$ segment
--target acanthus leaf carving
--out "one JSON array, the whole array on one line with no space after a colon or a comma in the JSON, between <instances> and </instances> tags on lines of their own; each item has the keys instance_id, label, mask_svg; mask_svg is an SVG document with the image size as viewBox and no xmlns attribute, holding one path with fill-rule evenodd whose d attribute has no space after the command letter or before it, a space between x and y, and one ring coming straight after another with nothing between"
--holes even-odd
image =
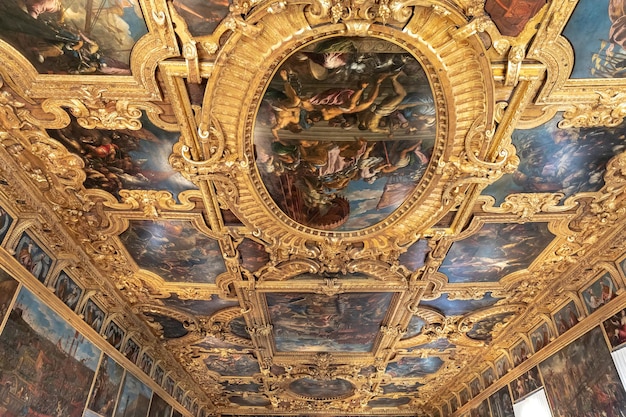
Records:
<instances>
[{"instance_id":1,"label":"acanthus leaf carving","mask_svg":"<svg viewBox=\"0 0 626 417\"><path fill-rule=\"evenodd\" d=\"M598 101L593 104L579 104L571 107L563 113L563 120L558 123L558 127L563 129L589 127L615 127L621 124L626 116L626 93L620 92L609 92L597 91Z\"/></svg>"}]
</instances>

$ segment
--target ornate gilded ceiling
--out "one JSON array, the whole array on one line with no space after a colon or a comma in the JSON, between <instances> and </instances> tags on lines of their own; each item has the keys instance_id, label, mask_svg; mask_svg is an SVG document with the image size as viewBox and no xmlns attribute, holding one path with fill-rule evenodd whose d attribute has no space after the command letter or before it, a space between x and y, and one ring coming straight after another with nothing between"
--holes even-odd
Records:
<instances>
[{"instance_id":1,"label":"ornate gilded ceiling","mask_svg":"<svg viewBox=\"0 0 626 417\"><path fill-rule=\"evenodd\" d=\"M625 9L615 0L374 0L236 1L9 0L0 3L0 203L5 215L4 246L19 263L21 249L36 247L47 260L29 272L59 298L52 300L106 339L191 413L209 415L444 415L463 412L513 378L508 372L590 315L608 286L611 295L623 292L626 138L623 71L626 54L620 32Z\"/></svg>"}]
</instances>

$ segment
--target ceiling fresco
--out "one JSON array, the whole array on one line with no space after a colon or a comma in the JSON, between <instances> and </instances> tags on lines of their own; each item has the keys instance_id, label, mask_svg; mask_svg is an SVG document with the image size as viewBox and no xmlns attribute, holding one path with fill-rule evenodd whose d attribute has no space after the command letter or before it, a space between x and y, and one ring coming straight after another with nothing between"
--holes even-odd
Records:
<instances>
[{"instance_id":1,"label":"ceiling fresco","mask_svg":"<svg viewBox=\"0 0 626 417\"><path fill-rule=\"evenodd\" d=\"M559 345L589 368L592 363L572 337L586 323L603 324L583 343L624 345L624 311L608 308L626 289L626 107L624 7L616 0L519 0L208 1L186 0L7 0L0 4L0 261L0 325L11 332L27 323L33 338L45 344L45 324L71 339L74 332L60 326L56 311L63 310L72 324L103 339L108 355L98 364L82 359L100 348L83 339L72 353L81 375L109 375L98 383L113 393L123 389L129 414L146 416L152 391L159 400L150 416L410 416L421 417L512 416L512 403L543 385L539 373L571 378ZM37 315L18 317L7 313L14 293L20 305L36 306ZM107 415L106 395L88 403L88 415ZM0 349L28 351L26 345L4 345ZM136 369L137 379L121 369ZM554 407L569 409L565 400Z\"/></svg>"}]
</instances>

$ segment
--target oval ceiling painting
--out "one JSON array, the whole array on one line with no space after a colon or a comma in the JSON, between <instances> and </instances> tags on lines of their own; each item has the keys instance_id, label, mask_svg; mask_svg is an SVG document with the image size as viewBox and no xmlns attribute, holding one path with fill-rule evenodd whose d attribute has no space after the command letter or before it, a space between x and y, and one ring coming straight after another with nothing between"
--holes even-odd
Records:
<instances>
[{"instance_id":1,"label":"oval ceiling painting","mask_svg":"<svg viewBox=\"0 0 626 417\"><path fill-rule=\"evenodd\" d=\"M436 133L436 108L428 79L421 65L413 55L399 46L385 40L374 38L335 37L310 44L293 53L280 65L264 94L256 118L254 137L256 164L265 186L274 201L286 215L298 223L316 229L334 231L352 231L366 228L382 221L397 209L415 189L429 163Z\"/></svg>"}]
</instances>

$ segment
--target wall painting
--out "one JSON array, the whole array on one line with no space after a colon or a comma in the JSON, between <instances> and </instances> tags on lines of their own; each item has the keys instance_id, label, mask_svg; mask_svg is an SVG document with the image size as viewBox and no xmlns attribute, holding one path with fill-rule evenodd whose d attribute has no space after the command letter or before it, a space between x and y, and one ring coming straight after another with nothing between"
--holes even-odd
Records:
<instances>
[{"instance_id":1,"label":"wall painting","mask_svg":"<svg viewBox=\"0 0 626 417\"><path fill-rule=\"evenodd\" d=\"M126 342L122 351L122 354L132 362L137 363L138 358L140 349L139 345L131 338L129 338Z\"/></svg>"},{"instance_id":2,"label":"wall painting","mask_svg":"<svg viewBox=\"0 0 626 417\"><path fill-rule=\"evenodd\" d=\"M511 365L509 359L505 356L501 356L495 363L496 373L497 379L501 378L511 369Z\"/></svg>"},{"instance_id":3,"label":"wall painting","mask_svg":"<svg viewBox=\"0 0 626 417\"><path fill-rule=\"evenodd\" d=\"M107 325L103 333L103 335L108 342L117 350L121 348L125 333L120 326L115 323L114 321L110 321Z\"/></svg>"},{"instance_id":4,"label":"wall painting","mask_svg":"<svg viewBox=\"0 0 626 417\"><path fill-rule=\"evenodd\" d=\"M278 351L340 351L371 352L394 293L346 293L328 297L324 295L305 293L301 294L287 293L267 293L266 297L271 320L274 327L275 342Z\"/></svg>"},{"instance_id":5,"label":"wall painting","mask_svg":"<svg viewBox=\"0 0 626 417\"><path fill-rule=\"evenodd\" d=\"M146 417L148 412L152 391L151 389L130 373L126 372L121 392L119 398L114 417Z\"/></svg>"},{"instance_id":6,"label":"wall painting","mask_svg":"<svg viewBox=\"0 0 626 417\"><path fill-rule=\"evenodd\" d=\"M227 271L218 242L197 230L189 221L131 221L128 229L119 236L121 240L139 267L145 269L158 275L168 282L207 283L214 284L218 275Z\"/></svg>"},{"instance_id":7,"label":"wall painting","mask_svg":"<svg viewBox=\"0 0 626 417\"><path fill-rule=\"evenodd\" d=\"M490 367L483 371L483 372L481 376L483 385L486 388L490 386L494 383L496 379L496 375L494 369Z\"/></svg>"},{"instance_id":8,"label":"wall painting","mask_svg":"<svg viewBox=\"0 0 626 417\"><path fill-rule=\"evenodd\" d=\"M526 341L522 340L516 345L512 348L510 352L513 362L513 366L516 367L529 358L531 352L529 347Z\"/></svg>"},{"instance_id":9,"label":"wall painting","mask_svg":"<svg viewBox=\"0 0 626 417\"><path fill-rule=\"evenodd\" d=\"M28 290L22 287L7 321L0 339L0 411L4 409L0 414L27 415L56 415L69 416L80 415L84 410L100 357L101 351ZM49 386L54 386L56 390L50 390Z\"/></svg>"},{"instance_id":10,"label":"wall painting","mask_svg":"<svg viewBox=\"0 0 626 417\"><path fill-rule=\"evenodd\" d=\"M0 328L1 330L1 325L9 309L14 296L19 284L16 280L11 277L7 272L0 268Z\"/></svg>"},{"instance_id":11,"label":"wall painting","mask_svg":"<svg viewBox=\"0 0 626 417\"><path fill-rule=\"evenodd\" d=\"M157 394L153 394L149 412L147 417L170 417L172 413L172 407L164 400Z\"/></svg>"},{"instance_id":12,"label":"wall painting","mask_svg":"<svg viewBox=\"0 0 626 417\"><path fill-rule=\"evenodd\" d=\"M301 224L323 230L351 231L367 228L383 220L396 210L413 191L428 166L436 132L436 113L430 84L420 63L403 48L380 39L349 37L337 37L316 42L294 52L279 68L266 91L257 115L254 136L257 167L266 188L273 200L288 217Z\"/></svg>"},{"instance_id":13,"label":"wall painting","mask_svg":"<svg viewBox=\"0 0 626 417\"><path fill-rule=\"evenodd\" d=\"M593 410L597 415L619 416L621 411L626 410L626 393L621 383L607 345L600 328L596 327L549 358L540 363L539 367L545 386L546 393L551 407L555 415L579 415L579 410Z\"/></svg>"},{"instance_id":14,"label":"wall painting","mask_svg":"<svg viewBox=\"0 0 626 417\"><path fill-rule=\"evenodd\" d=\"M511 397L508 386L505 386L493 394L489 397L489 401L492 417L515 417L513 411L513 407Z\"/></svg>"},{"instance_id":15,"label":"wall painting","mask_svg":"<svg viewBox=\"0 0 626 417\"><path fill-rule=\"evenodd\" d=\"M626 343L626 310L622 310L614 315L603 322L603 325L612 348L617 348Z\"/></svg>"},{"instance_id":16,"label":"wall painting","mask_svg":"<svg viewBox=\"0 0 626 417\"><path fill-rule=\"evenodd\" d=\"M102 358L98 371L91 396L87 408L97 416L106 417L112 417L124 373L124 368L106 354Z\"/></svg>"},{"instance_id":17,"label":"wall painting","mask_svg":"<svg viewBox=\"0 0 626 417\"><path fill-rule=\"evenodd\" d=\"M516 379L510 384L511 391L513 395L513 400L516 402L524 398L538 389L542 387L542 383L540 378L538 368L534 367Z\"/></svg>"},{"instance_id":18,"label":"wall painting","mask_svg":"<svg viewBox=\"0 0 626 417\"><path fill-rule=\"evenodd\" d=\"M547 0L485 0L485 10L489 15L496 26L502 35L510 37L515 37L521 34L529 21L538 14L542 7L546 5Z\"/></svg>"}]
</instances>

